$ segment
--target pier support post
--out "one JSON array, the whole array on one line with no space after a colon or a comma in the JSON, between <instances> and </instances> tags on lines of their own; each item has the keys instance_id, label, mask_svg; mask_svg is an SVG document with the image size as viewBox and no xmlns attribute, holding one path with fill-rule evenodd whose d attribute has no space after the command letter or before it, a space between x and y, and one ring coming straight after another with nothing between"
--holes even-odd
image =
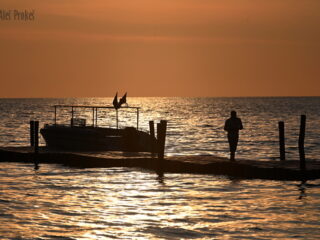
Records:
<instances>
[{"instance_id":1,"label":"pier support post","mask_svg":"<svg viewBox=\"0 0 320 240\"><path fill-rule=\"evenodd\" d=\"M155 152L156 146L155 131L154 125L154 121L149 121L149 129L151 140L151 153L154 154Z\"/></svg>"},{"instance_id":2,"label":"pier support post","mask_svg":"<svg viewBox=\"0 0 320 240\"><path fill-rule=\"evenodd\" d=\"M154 138L155 138L154 122L155 121L149 121L149 126L150 136Z\"/></svg>"},{"instance_id":3,"label":"pier support post","mask_svg":"<svg viewBox=\"0 0 320 240\"><path fill-rule=\"evenodd\" d=\"M35 121L31 120L30 123L30 146L33 147L34 147L34 139L35 125Z\"/></svg>"},{"instance_id":4,"label":"pier support post","mask_svg":"<svg viewBox=\"0 0 320 240\"><path fill-rule=\"evenodd\" d=\"M39 121L35 121L34 124L34 153L37 154L38 154L39 150Z\"/></svg>"},{"instance_id":5,"label":"pier support post","mask_svg":"<svg viewBox=\"0 0 320 240\"><path fill-rule=\"evenodd\" d=\"M304 171L306 169L305 158L304 144L305 134L306 119L306 115L301 115L300 124L300 129L298 145L299 147L300 167L300 170Z\"/></svg>"},{"instance_id":6,"label":"pier support post","mask_svg":"<svg viewBox=\"0 0 320 240\"><path fill-rule=\"evenodd\" d=\"M157 123L157 147L158 159L161 159L161 153L160 155L161 150L161 146L160 142L161 136L161 124L159 123Z\"/></svg>"},{"instance_id":7,"label":"pier support post","mask_svg":"<svg viewBox=\"0 0 320 240\"><path fill-rule=\"evenodd\" d=\"M280 160L283 161L285 160L285 136L284 123L283 121L279 121L278 125L279 127L279 138L280 154Z\"/></svg>"},{"instance_id":8,"label":"pier support post","mask_svg":"<svg viewBox=\"0 0 320 240\"><path fill-rule=\"evenodd\" d=\"M38 155L39 151L39 121L32 121L34 120L30 121L30 139L31 147L33 147L34 153L33 157L34 163L34 169L37 170L39 169Z\"/></svg>"},{"instance_id":9,"label":"pier support post","mask_svg":"<svg viewBox=\"0 0 320 240\"><path fill-rule=\"evenodd\" d=\"M165 143L166 136L167 122L166 120L161 120L160 123L157 124L157 134L158 152L158 158L159 160L163 160L164 159Z\"/></svg>"}]
</instances>

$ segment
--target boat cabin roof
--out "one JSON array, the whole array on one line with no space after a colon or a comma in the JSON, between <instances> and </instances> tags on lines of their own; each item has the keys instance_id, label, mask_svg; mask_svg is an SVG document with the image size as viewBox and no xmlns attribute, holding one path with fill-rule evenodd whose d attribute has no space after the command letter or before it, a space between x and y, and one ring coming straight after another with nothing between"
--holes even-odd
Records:
<instances>
[{"instance_id":1,"label":"boat cabin roof","mask_svg":"<svg viewBox=\"0 0 320 240\"><path fill-rule=\"evenodd\" d=\"M117 110L113 107L115 106L102 106L80 105L55 105L52 107L59 108L89 108L93 109L91 108L98 109L100 108L105 109L113 109ZM123 106L120 108L127 108L136 109L140 109L140 107L128 106Z\"/></svg>"}]
</instances>

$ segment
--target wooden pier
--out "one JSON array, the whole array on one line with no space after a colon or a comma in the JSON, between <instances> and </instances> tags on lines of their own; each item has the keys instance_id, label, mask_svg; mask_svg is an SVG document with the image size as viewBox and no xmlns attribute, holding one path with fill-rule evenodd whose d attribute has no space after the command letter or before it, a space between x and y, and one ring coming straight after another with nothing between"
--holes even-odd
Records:
<instances>
[{"instance_id":1,"label":"wooden pier","mask_svg":"<svg viewBox=\"0 0 320 240\"><path fill-rule=\"evenodd\" d=\"M166 157L161 160L149 153L134 153L112 152L74 152L52 151L40 146L38 154L35 154L33 148L29 147L2 147L0 150L0 162L20 162L43 164L60 164L71 167L88 168L132 167L145 169L154 171L158 173L186 173L226 175L233 178L254 179L287 180L312 180L320 178L320 161L306 161L305 171L300 169L300 161L275 161L264 161L242 160L232 162L225 158L208 155L202 156L182 156Z\"/></svg>"}]
</instances>

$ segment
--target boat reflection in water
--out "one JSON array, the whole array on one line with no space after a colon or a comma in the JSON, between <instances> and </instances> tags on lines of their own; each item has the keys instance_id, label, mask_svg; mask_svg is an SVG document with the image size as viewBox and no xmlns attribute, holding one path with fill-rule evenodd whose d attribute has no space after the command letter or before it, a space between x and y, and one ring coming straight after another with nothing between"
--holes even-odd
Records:
<instances>
[{"instance_id":1,"label":"boat reflection in water","mask_svg":"<svg viewBox=\"0 0 320 240\"><path fill-rule=\"evenodd\" d=\"M54 105L54 124L47 124L39 131L45 140L47 147L51 149L55 149L81 151L114 151L137 152L152 152L156 143L156 139L148 133L139 130L139 113L140 107L125 106L120 108L135 110L137 122L136 127L131 127L119 128L118 113L119 109L111 106L97 106L75 105ZM116 128L108 127L98 127L98 113L99 109L116 110ZM57 124L57 110L62 108L70 110L71 115L70 124ZM80 109L85 110L92 109L92 125L86 125L86 119L74 117L75 111Z\"/></svg>"}]
</instances>

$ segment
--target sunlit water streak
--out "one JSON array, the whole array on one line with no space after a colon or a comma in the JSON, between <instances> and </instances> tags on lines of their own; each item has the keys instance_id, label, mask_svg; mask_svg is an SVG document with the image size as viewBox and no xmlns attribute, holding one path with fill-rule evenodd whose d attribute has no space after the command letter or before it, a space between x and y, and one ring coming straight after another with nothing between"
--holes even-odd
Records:
<instances>
[{"instance_id":1,"label":"sunlit water streak","mask_svg":"<svg viewBox=\"0 0 320 240\"><path fill-rule=\"evenodd\" d=\"M155 173L125 168L95 169L76 169L53 165L41 164L39 170L35 171L32 165L16 163L0 163L0 239L106 239L110 238L127 239L301 239L320 239L320 232L320 180L304 183L288 181L234 180L221 176L185 174L166 174L160 179ZM297 138L300 114L307 114L307 123L306 146L307 159L319 159L319 140L320 98L249 98L229 99L155 98L128 98L130 105L142 105L141 120L142 129L147 130L149 120L169 119L168 149L168 154L212 154L227 157L227 145L222 127L231 109L236 109L244 123L239 149L239 157L243 158L263 160L277 158L278 152L277 121L286 120L288 158L297 158ZM38 119L43 124L53 118L52 104L109 104L113 99L0 99L1 122L0 141L2 146L26 145L28 141L28 125L30 119ZM101 118L108 113L101 112L99 123L106 126L115 125L114 112L110 121ZM131 114L133 120L126 122L120 122L120 126L136 124L135 114L122 112L120 116ZM87 115L89 124L91 111L80 115ZM62 118L58 121L68 121Z\"/></svg>"},{"instance_id":2,"label":"sunlit water streak","mask_svg":"<svg viewBox=\"0 0 320 240\"><path fill-rule=\"evenodd\" d=\"M149 239L154 238L173 239L190 238L213 239L313 239L320 237L319 226L320 214L318 210L320 205L319 180L302 185L298 182L287 182L252 180L231 180L227 178L207 175L177 174L166 174L162 180L152 173L123 168L101 169L72 169L54 165L44 165L36 172L28 164L10 164L0 163L0 218L1 222L0 233L1 239L50 239L54 238L67 239L100 239L109 238L132 239Z\"/></svg>"}]
</instances>

